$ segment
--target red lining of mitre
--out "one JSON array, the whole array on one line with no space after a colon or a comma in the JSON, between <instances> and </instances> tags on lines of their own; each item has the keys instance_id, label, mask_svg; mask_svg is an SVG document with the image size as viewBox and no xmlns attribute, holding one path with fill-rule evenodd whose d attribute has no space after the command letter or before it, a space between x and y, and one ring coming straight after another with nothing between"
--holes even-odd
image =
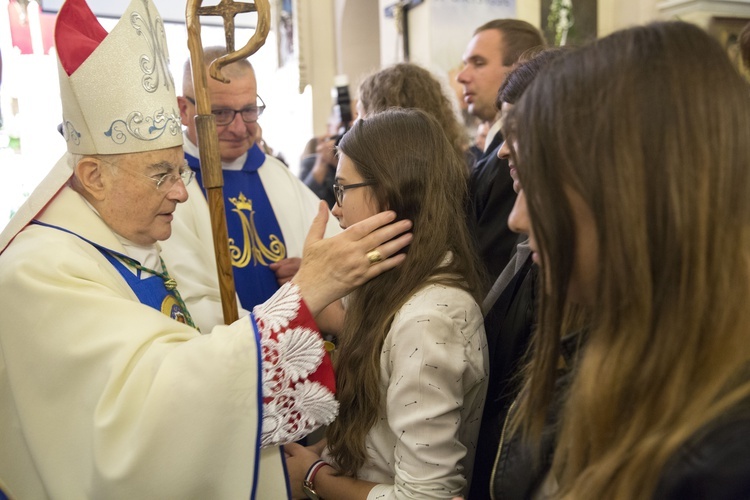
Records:
<instances>
[{"instance_id":1,"label":"red lining of mitre","mask_svg":"<svg viewBox=\"0 0 750 500\"><path fill-rule=\"evenodd\" d=\"M58 56L63 68L70 77L78 68L95 50L108 34L88 6L85 0L66 0L58 13L55 29L55 43Z\"/></svg>"}]
</instances>

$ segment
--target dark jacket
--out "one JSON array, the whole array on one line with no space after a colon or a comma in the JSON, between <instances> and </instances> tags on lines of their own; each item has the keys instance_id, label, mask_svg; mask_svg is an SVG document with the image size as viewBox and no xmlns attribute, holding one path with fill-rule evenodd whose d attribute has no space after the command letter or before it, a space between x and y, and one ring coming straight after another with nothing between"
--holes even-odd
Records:
<instances>
[{"instance_id":1,"label":"dark jacket","mask_svg":"<svg viewBox=\"0 0 750 500\"><path fill-rule=\"evenodd\" d=\"M680 447L667 464L658 484L653 498L669 500L750 500L750 401L746 400L725 415L708 424Z\"/></svg>"},{"instance_id":2,"label":"dark jacket","mask_svg":"<svg viewBox=\"0 0 750 500\"><path fill-rule=\"evenodd\" d=\"M558 417L571 380L573 364L582 343L585 339L585 333L580 332L567 335L561 342L561 362L558 371L554 391L555 396L548 412L539 450L534 450L522 440L520 434L507 435L507 424L511 417L515 403L511 406L502 429L503 436L493 466L491 481L492 499L497 500L516 500L529 499L543 481L552 464Z\"/></svg>"},{"instance_id":3,"label":"dark jacket","mask_svg":"<svg viewBox=\"0 0 750 500\"><path fill-rule=\"evenodd\" d=\"M682 445L666 464L652 498L658 500L750 500L750 397L725 414L709 423ZM505 436L493 468L492 488L493 498L497 500L514 500L529 499L541 484L551 467L557 429L556 425L564 397L570 383L572 362L585 336L570 336L563 340L563 358L566 366L559 373L555 388L556 398L551 406L539 451L540 460L534 460L531 449L521 441L520 436Z\"/></svg>"},{"instance_id":4,"label":"dark jacket","mask_svg":"<svg viewBox=\"0 0 750 500\"><path fill-rule=\"evenodd\" d=\"M509 407L517 393L520 378L518 373L527 350L534 321L535 288L537 269L533 264L530 255L500 295L485 317L484 323L487 337L489 362L489 384L482 419L477 447L471 486L468 498L481 500L489 498L490 478L501 435L501 430Z\"/></svg>"},{"instance_id":5,"label":"dark jacket","mask_svg":"<svg viewBox=\"0 0 750 500\"><path fill-rule=\"evenodd\" d=\"M506 160L497 159L497 153L502 143L502 135L497 133L484 156L478 160L469 180L469 204L467 216L469 228L474 235L481 261L487 269L490 283L494 282L509 261L519 237L509 229L507 221L517 196L513 189L513 183Z\"/></svg>"}]
</instances>

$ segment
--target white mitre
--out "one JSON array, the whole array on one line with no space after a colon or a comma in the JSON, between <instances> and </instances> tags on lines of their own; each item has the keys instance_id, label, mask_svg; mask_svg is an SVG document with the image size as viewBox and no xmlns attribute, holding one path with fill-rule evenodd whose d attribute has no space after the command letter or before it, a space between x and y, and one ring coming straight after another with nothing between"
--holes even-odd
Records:
<instances>
[{"instance_id":1,"label":"white mitre","mask_svg":"<svg viewBox=\"0 0 750 500\"><path fill-rule=\"evenodd\" d=\"M182 145L183 140L173 78L168 70L168 58L163 21L151 0L132 0L120 20L110 33L106 32L84 0L67 0L58 12L55 33L63 114L63 131L69 154L127 154L168 148ZM55 196L74 173L66 154L57 163L21 207L0 235L0 253L10 242Z\"/></svg>"},{"instance_id":2,"label":"white mitre","mask_svg":"<svg viewBox=\"0 0 750 500\"><path fill-rule=\"evenodd\" d=\"M95 17L83 0L67 0L59 12L55 32L63 115L63 132L69 152L81 154L115 154L141 152L182 145L181 126L173 79L168 67L168 56L163 21L151 0L133 0L115 27L79 66L75 60L79 47L72 47L71 40L77 37L88 43L96 42L97 27L103 31Z\"/></svg>"}]
</instances>

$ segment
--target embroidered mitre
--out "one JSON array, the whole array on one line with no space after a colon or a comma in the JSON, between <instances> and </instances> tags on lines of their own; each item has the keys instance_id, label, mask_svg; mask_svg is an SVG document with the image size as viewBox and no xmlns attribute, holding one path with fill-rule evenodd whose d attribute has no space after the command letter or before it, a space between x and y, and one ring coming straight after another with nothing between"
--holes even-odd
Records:
<instances>
[{"instance_id":1,"label":"embroidered mitre","mask_svg":"<svg viewBox=\"0 0 750 500\"><path fill-rule=\"evenodd\" d=\"M84 0L67 0L58 13L55 31L63 115L63 134L67 143L68 152L80 154L122 154L164 149L182 144L181 126L173 79L168 67L168 55L163 21L151 0L133 0L111 32L107 34Z\"/></svg>"}]
</instances>

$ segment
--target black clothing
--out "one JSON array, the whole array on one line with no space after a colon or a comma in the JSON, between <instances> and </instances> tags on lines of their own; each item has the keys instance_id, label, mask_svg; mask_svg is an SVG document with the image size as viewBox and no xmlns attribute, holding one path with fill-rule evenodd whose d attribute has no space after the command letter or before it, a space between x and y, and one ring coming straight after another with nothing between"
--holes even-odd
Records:
<instances>
[{"instance_id":1,"label":"black clothing","mask_svg":"<svg viewBox=\"0 0 750 500\"><path fill-rule=\"evenodd\" d=\"M555 384L553 401L549 408L540 448L536 454L540 460L533 459L535 454L528 444L522 441L520 434L505 436L493 464L494 477L491 486L495 500L528 500L541 484L552 465L557 428L557 422L572 376L572 369L577 354L585 340L585 333L579 332L566 336L561 342L561 361ZM509 420L513 406L506 414L506 421Z\"/></svg>"},{"instance_id":2,"label":"black clothing","mask_svg":"<svg viewBox=\"0 0 750 500\"><path fill-rule=\"evenodd\" d=\"M469 189L468 225L475 238L481 261L486 268L489 276L489 282L493 283L508 262L517 243L518 236L509 229L507 220L515 201L516 194L513 190L513 182L510 176L507 160L497 159L497 153L504 139L499 132L493 139L484 156L480 158L470 176Z\"/></svg>"},{"instance_id":3,"label":"black clothing","mask_svg":"<svg viewBox=\"0 0 750 500\"><path fill-rule=\"evenodd\" d=\"M656 500L750 500L750 403L749 397L724 414L707 424L679 447L664 467L652 498ZM549 412L543 433L538 462L533 460L531 449L520 440L520 436L505 436L494 467L495 473L494 482L491 486L495 500L516 500L529 499L543 482L551 467L557 431L557 421L572 378L572 368L576 354L585 340L585 334L574 334L562 340L562 357L565 367L560 369L555 387L555 396Z\"/></svg>"},{"instance_id":4,"label":"black clothing","mask_svg":"<svg viewBox=\"0 0 750 500\"><path fill-rule=\"evenodd\" d=\"M729 500L750 499L750 401L746 400L727 414L710 423L683 444L668 462L655 491L653 499L680 500Z\"/></svg>"},{"instance_id":5,"label":"black clothing","mask_svg":"<svg viewBox=\"0 0 750 500\"><path fill-rule=\"evenodd\" d=\"M468 499L489 499L490 479L501 436L501 432L509 406L514 399L519 388L520 378L517 371L523 366L524 357L527 350L534 322L535 288L537 269L529 256L500 295L485 317L484 323L487 336L490 369L488 390L479 434L481 438L478 442L471 485Z\"/></svg>"}]
</instances>

